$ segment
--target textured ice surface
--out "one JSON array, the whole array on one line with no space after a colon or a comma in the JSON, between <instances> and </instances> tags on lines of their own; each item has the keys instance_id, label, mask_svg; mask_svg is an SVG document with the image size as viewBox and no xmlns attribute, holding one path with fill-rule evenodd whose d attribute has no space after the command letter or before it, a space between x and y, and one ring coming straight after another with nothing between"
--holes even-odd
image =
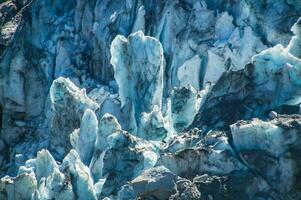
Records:
<instances>
[{"instance_id":1,"label":"textured ice surface","mask_svg":"<svg viewBox=\"0 0 301 200\"><path fill-rule=\"evenodd\" d=\"M89 165L90 162L92 158L97 134L98 130L98 123L97 118L95 114L92 110L88 109L84 112L84 113L81 121L79 134L78 139L76 143L75 149L78 153L81 159L84 164Z\"/></svg>"},{"instance_id":2,"label":"textured ice surface","mask_svg":"<svg viewBox=\"0 0 301 200\"><path fill-rule=\"evenodd\" d=\"M93 157L91 161L89 167L90 165L91 172L95 181L102 177L103 162L103 158L105 154L106 149L109 147L107 139L108 137L109 136L117 131L121 131L121 127L115 117L109 114L105 114L100 120L99 122L99 126L96 140L95 145Z\"/></svg>"},{"instance_id":3,"label":"textured ice surface","mask_svg":"<svg viewBox=\"0 0 301 200\"><path fill-rule=\"evenodd\" d=\"M110 135L116 132L121 130L121 127L115 117L109 114L105 114L101 119L99 123L99 126L97 138L95 145L95 148L100 150L103 151L108 147L107 138Z\"/></svg>"},{"instance_id":4,"label":"textured ice surface","mask_svg":"<svg viewBox=\"0 0 301 200\"><path fill-rule=\"evenodd\" d=\"M292 28L292 32L296 35L294 36L293 36L289 44L288 49L289 52L296 57L301 59L301 55L300 51L301 47L301 19L299 19L294 25Z\"/></svg>"},{"instance_id":5,"label":"textured ice surface","mask_svg":"<svg viewBox=\"0 0 301 200\"><path fill-rule=\"evenodd\" d=\"M163 87L163 50L161 44L157 39L146 36L144 36L143 32L139 31L129 36L127 39L122 36L117 36L113 41L111 47L111 52L112 56L111 61L114 71L114 76L117 82L119 89L119 93L123 107L126 103L126 99L128 99L133 103L135 110L134 110L137 121L138 120L142 112L151 112L154 106L157 105L160 110L161 106Z\"/></svg>"},{"instance_id":6,"label":"textured ice surface","mask_svg":"<svg viewBox=\"0 0 301 200\"><path fill-rule=\"evenodd\" d=\"M23 143L23 129L27 130L35 135L49 132L48 123L44 115L50 110L47 105L49 90L53 80L59 76L69 77L77 86L86 87L88 92L99 84L110 85L114 80L114 71L110 63L110 44L117 34L127 36L139 30L161 42L163 48L166 65L164 69L164 88L165 94L175 86L183 86L178 77L178 71L192 59L199 57L201 61L199 82L215 82L226 69L231 69L235 70L243 68L253 55L267 48L279 43L287 45L292 34L290 28L297 20L301 12L300 2L296 1L279 0L259 1L252 0L232 1L192 0L164 2L157 0L151 2L141 1L126 1L118 0L113 3L109 0L63 0L50 3L46 1L12 1L8 0L1 4L0 9L1 16L0 43L1 61L0 59L1 79L0 100L3 113L1 141L5 143L5 148L10 148L19 143ZM192 79L188 81L197 89L196 82L197 74L189 75ZM37 153L38 149L32 151L27 148L25 159ZM198 66L187 66L187 69L198 70ZM225 22L230 28L220 26L221 22ZM1 166L9 162L16 163L8 158ZM216 41L219 37L224 38L223 42ZM26 5L25 12L18 12ZM115 116L122 125L124 121ZM2 155L1 160L5 160Z\"/></svg>"},{"instance_id":7,"label":"textured ice surface","mask_svg":"<svg viewBox=\"0 0 301 200\"><path fill-rule=\"evenodd\" d=\"M194 89L191 85L187 85L187 86L180 88L174 88L171 92L170 96L171 102L171 117L173 125L173 126L177 131L181 131L186 128L193 122L194 118L198 111L208 91L208 88L205 89L199 92Z\"/></svg>"},{"instance_id":8,"label":"textured ice surface","mask_svg":"<svg viewBox=\"0 0 301 200\"><path fill-rule=\"evenodd\" d=\"M97 198L94 189L93 179L92 179L89 168L82 163L79 156L76 151L72 150L71 150L67 156L64 159L62 164L62 168L70 174L71 175L69 175L72 181L72 185L73 191L78 199L96 200Z\"/></svg>"},{"instance_id":9,"label":"textured ice surface","mask_svg":"<svg viewBox=\"0 0 301 200\"><path fill-rule=\"evenodd\" d=\"M102 193L107 196L111 194L117 194L118 190L128 181L134 178L140 174L144 169L148 169L154 166L157 160L157 155L155 147L150 143L134 136L126 132L122 131L117 131L108 137L108 141L109 147L105 153L103 160L103 175L107 177L104 186Z\"/></svg>"},{"instance_id":10,"label":"textured ice surface","mask_svg":"<svg viewBox=\"0 0 301 200\"><path fill-rule=\"evenodd\" d=\"M281 45L277 45L271 48L267 49L252 57L251 63L247 64L243 70L229 72L224 74L209 92L192 125L197 127L206 126L224 127L241 119L249 119L253 117L264 117L266 113L283 105L298 105L301 101L300 81L299 77L301 73L301 60L290 53L290 49L295 49L291 45L299 38L297 34L292 40L290 45L286 48ZM298 25L294 25L296 31Z\"/></svg>"},{"instance_id":11,"label":"textured ice surface","mask_svg":"<svg viewBox=\"0 0 301 200\"><path fill-rule=\"evenodd\" d=\"M180 85L182 87L186 87L189 85L191 85L194 89L199 90L200 90L200 86L201 70L201 65L202 61L200 57L197 55L195 56L189 60L188 60L179 67L177 74L177 78L179 79Z\"/></svg>"},{"instance_id":12,"label":"textured ice surface","mask_svg":"<svg viewBox=\"0 0 301 200\"><path fill-rule=\"evenodd\" d=\"M250 168L263 173L271 187L277 189L281 193L285 193L292 190L297 180L294 179L301 164L293 157L298 155L300 150L300 115L297 116L281 116L267 122L256 119L247 122L245 121L241 121L231 126L231 130L232 134L234 147L239 153L241 157L248 166ZM284 182L287 184L280 184Z\"/></svg>"},{"instance_id":13,"label":"textured ice surface","mask_svg":"<svg viewBox=\"0 0 301 200\"><path fill-rule=\"evenodd\" d=\"M161 141L165 139L169 135L168 133L169 131L165 124L165 122L163 116L159 107L158 106L154 106L153 111L149 113L142 112L140 120L139 127L137 131L137 136L144 138L148 140L157 140Z\"/></svg>"},{"instance_id":14,"label":"textured ice surface","mask_svg":"<svg viewBox=\"0 0 301 200\"><path fill-rule=\"evenodd\" d=\"M137 130L134 130L134 134L142 138L150 140L161 140L161 141L167 137L169 132L166 128L165 121L161 112L162 105L163 85L163 50L160 42L154 38L148 36L144 36L143 32L139 31L126 38L118 35L113 41L111 47L111 52L112 56L111 61L114 71L114 76L119 87L118 91L121 101L121 106L125 106L127 104L131 104L135 108L130 111L133 113L127 113L128 117L135 116L135 120L131 120L133 124L136 122ZM132 127L136 125L129 125Z\"/></svg>"},{"instance_id":15,"label":"textured ice surface","mask_svg":"<svg viewBox=\"0 0 301 200\"><path fill-rule=\"evenodd\" d=\"M0 200L71 200L80 199L130 200L134 199L207 200L241 199L246 200L279 199L301 199L300 180L300 129L301 75L300 26L301 5L299 1L277 0L260 1L254 0L229 1L225 0L181 0L177 1L99 0L14 1L8 0L0 5Z\"/></svg>"},{"instance_id":16,"label":"textured ice surface","mask_svg":"<svg viewBox=\"0 0 301 200\"><path fill-rule=\"evenodd\" d=\"M86 109L95 110L99 108L98 104L97 104L89 98L87 96L85 90L81 90L76 86L68 79L61 77L54 81L50 89L50 97L52 105L53 113L51 131L51 145L53 149L56 153L55 157L56 156L62 159L68 152L71 148L70 140L69 139L69 135L75 128L79 128L81 119ZM89 124L85 126L91 126Z\"/></svg>"}]
</instances>

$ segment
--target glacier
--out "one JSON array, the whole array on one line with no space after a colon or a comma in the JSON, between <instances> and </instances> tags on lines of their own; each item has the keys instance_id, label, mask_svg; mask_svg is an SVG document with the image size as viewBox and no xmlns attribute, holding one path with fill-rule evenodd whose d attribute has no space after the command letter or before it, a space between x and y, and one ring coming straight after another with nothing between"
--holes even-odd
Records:
<instances>
[{"instance_id":1,"label":"glacier","mask_svg":"<svg viewBox=\"0 0 301 200\"><path fill-rule=\"evenodd\" d=\"M301 159L301 108L301 2L289 0L269 0L265 1L249 0L234 1L222 0L114 0L2 0L0 4L0 200L132 200L136 199L155 200L270 200L301 199L300 179Z\"/></svg>"}]
</instances>

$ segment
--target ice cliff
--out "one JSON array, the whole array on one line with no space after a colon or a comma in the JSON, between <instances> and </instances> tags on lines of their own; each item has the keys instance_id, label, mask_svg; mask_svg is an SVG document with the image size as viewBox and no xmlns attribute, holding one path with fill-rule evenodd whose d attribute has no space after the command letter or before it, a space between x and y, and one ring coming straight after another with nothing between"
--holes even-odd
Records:
<instances>
[{"instance_id":1,"label":"ice cliff","mask_svg":"<svg viewBox=\"0 0 301 200\"><path fill-rule=\"evenodd\" d=\"M301 110L301 2L290 0L244 0L238 1L216 0L47 0L5 0L0 2L0 200L98 200L132 200L136 199L157 200L238 200L276 200L301 199Z\"/></svg>"}]
</instances>

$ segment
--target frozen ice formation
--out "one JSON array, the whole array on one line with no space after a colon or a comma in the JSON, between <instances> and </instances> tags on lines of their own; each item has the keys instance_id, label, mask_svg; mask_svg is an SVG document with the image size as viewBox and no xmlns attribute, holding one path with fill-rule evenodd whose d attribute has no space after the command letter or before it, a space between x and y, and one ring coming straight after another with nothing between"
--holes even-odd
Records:
<instances>
[{"instance_id":1,"label":"frozen ice formation","mask_svg":"<svg viewBox=\"0 0 301 200\"><path fill-rule=\"evenodd\" d=\"M94 180L99 180L102 176L103 162L103 158L106 150L109 146L107 139L107 137L114 133L118 131L121 131L121 127L115 117L109 114L105 114L100 120L99 122L99 126L96 139L94 151L92 159L89 165L93 176Z\"/></svg>"},{"instance_id":2,"label":"frozen ice formation","mask_svg":"<svg viewBox=\"0 0 301 200\"><path fill-rule=\"evenodd\" d=\"M189 83L197 90L207 82L215 82L223 72L229 69L241 69L254 55L262 50L279 43L287 45L291 36L290 28L297 20L301 10L299 2L289 1L284 0L259 2L254 0L245 0L230 2L225 0L217 1L206 0L174 1L167 3L156 0L150 3L136 0L130 1L117 1L113 3L108 0L63 0L50 3L46 1L14 1L8 0L0 5L1 15L0 43L1 60L0 64L2 77L0 95L3 118L1 140L9 148L21 142L24 128L35 134L49 131L44 121L48 109L47 104L47 97L52 81L60 76L68 77L77 84L86 87L88 91L99 83L110 85L114 78L114 71L110 64L111 57L110 52L111 41L119 34L126 36L140 30L146 34L158 39L162 45L166 64L164 70L164 88L165 94L175 86L185 86ZM222 23L229 25L230 28L223 28ZM191 68L194 73L187 73Z\"/></svg>"},{"instance_id":3,"label":"frozen ice formation","mask_svg":"<svg viewBox=\"0 0 301 200\"><path fill-rule=\"evenodd\" d=\"M109 114L105 114L101 119L99 123L99 126L97 138L95 145L95 148L101 151L103 151L108 147L107 138L110 135L116 132L121 130L121 126L120 125L115 117Z\"/></svg>"},{"instance_id":4,"label":"frozen ice formation","mask_svg":"<svg viewBox=\"0 0 301 200\"><path fill-rule=\"evenodd\" d=\"M72 183L72 188L76 198L80 199L95 200L97 199L96 195L96 191L94 188L94 186L91 174L89 168L87 167L81 162L80 157L75 150L71 150L68 155L64 158L62 165L62 169L68 173Z\"/></svg>"},{"instance_id":5,"label":"frozen ice formation","mask_svg":"<svg viewBox=\"0 0 301 200\"><path fill-rule=\"evenodd\" d=\"M169 169L174 173L182 177L187 177L192 178L198 174L209 173L218 175L229 174L235 171L241 171L246 170L246 167L239 161L230 145L226 137L223 136L223 134L210 134L202 139L195 145L193 147L189 147L188 142L186 147L179 148L174 152L167 152L162 155L158 160L157 165L162 165Z\"/></svg>"},{"instance_id":6,"label":"frozen ice formation","mask_svg":"<svg viewBox=\"0 0 301 200\"><path fill-rule=\"evenodd\" d=\"M81 90L68 79L61 77L54 81L50 89L50 97L53 109L53 113L51 131L51 146L56 153L56 155L62 159L68 152L71 148L71 144L70 142L69 135L74 129L79 127L81 121L82 119L82 129L86 129L86 131L94 131L88 129L93 129L93 125L89 122L85 122L85 120L93 120L94 116L90 112L86 112L86 115L84 115L85 110L88 109L95 110L99 108L98 104L93 101L87 97L85 90ZM85 136L79 136L79 141L81 143ZM94 134L92 133L79 133L79 135L88 134Z\"/></svg>"},{"instance_id":7,"label":"frozen ice formation","mask_svg":"<svg viewBox=\"0 0 301 200\"><path fill-rule=\"evenodd\" d=\"M171 116L173 124L173 126L177 131L181 131L186 128L193 122L194 118L198 111L208 91L208 88L205 89L199 92L196 91L191 85L187 85L187 86L179 88L176 87L172 90L170 95L171 103L170 107L171 111Z\"/></svg>"},{"instance_id":8,"label":"frozen ice formation","mask_svg":"<svg viewBox=\"0 0 301 200\"><path fill-rule=\"evenodd\" d=\"M296 35L294 36L293 36L288 46L288 51L293 55L298 58L301 58L300 47L301 49L301 20L299 17L299 19L294 25L292 28L292 32Z\"/></svg>"},{"instance_id":9,"label":"frozen ice formation","mask_svg":"<svg viewBox=\"0 0 301 200\"><path fill-rule=\"evenodd\" d=\"M139 124L139 127L137 131L137 136L150 140L157 140L161 141L165 139L165 138L169 136L168 129L168 128L162 114L160 109L158 106L154 106L153 110L149 113L142 112Z\"/></svg>"},{"instance_id":10,"label":"frozen ice formation","mask_svg":"<svg viewBox=\"0 0 301 200\"><path fill-rule=\"evenodd\" d=\"M189 85L191 85L194 89L199 90L201 90L200 89L201 65L202 61L198 54L192 58L183 63L182 66L180 66L177 72L177 77L179 80L181 88L182 87L186 87Z\"/></svg>"},{"instance_id":11,"label":"frozen ice formation","mask_svg":"<svg viewBox=\"0 0 301 200\"><path fill-rule=\"evenodd\" d=\"M130 35L127 39L119 35L112 41L111 50L111 56L112 54L111 62L113 66L115 78L119 88L119 95L121 100L122 106L126 104L127 99L133 104L136 120L139 120L142 112L146 112L148 113L152 111L154 106L158 106L160 110L161 108L163 87L163 50L161 44L157 39L146 36L144 36L143 32L140 31Z\"/></svg>"},{"instance_id":12,"label":"frozen ice formation","mask_svg":"<svg viewBox=\"0 0 301 200\"><path fill-rule=\"evenodd\" d=\"M139 31L126 38L119 35L112 41L111 50L111 63L113 66L114 72L114 76L118 85L118 91L121 102L121 106L123 107L127 104L131 104L133 107L132 112L127 114L135 117L132 127L137 127L137 130L134 129L134 134L142 138L150 140L163 140L168 136L167 123L161 112L162 105L163 85L163 69L164 65L163 54L163 50L160 42L156 39L148 36L144 36L143 32Z\"/></svg>"},{"instance_id":13,"label":"frozen ice formation","mask_svg":"<svg viewBox=\"0 0 301 200\"><path fill-rule=\"evenodd\" d=\"M301 100L300 82L299 77L301 73L301 59L290 53L298 50L298 41L300 28L297 21L293 29L297 34L293 38L287 48L281 45L277 45L262 52L254 56L249 64L247 64L243 70L235 71L231 71L224 74L212 88L208 94L194 121L192 126L198 126L196 127L207 126L224 127L241 119L249 119L253 117L264 117L265 113L278 108L284 105L298 105Z\"/></svg>"},{"instance_id":14,"label":"frozen ice formation","mask_svg":"<svg viewBox=\"0 0 301 200\"><path fill-rule=\"evenodd\" d=\"M155 147L150 143L141 139L137 138L126 132L122 131L117 131L108 137L108 141L109 147L106 151L103 160L103 170L102 172L105 177L107 177L105 182L103 186L102 194L108 196L111 194L117 194L118 190L127 182L139 175L144 169L148 169L154 166L157 160L157 155Z\"/></svg>"},{"instance_id":15,"label":"frozen ice formation","mask_svg":"<svg viewBox=\"0 0 301 200\"><path fill-rule=\"evenodd\" d=\"M168 1L110 0L6 0L0 2L0 200L99 200L132 200L136 199L157 200L269 200L301 199L300 178L301 160L300 113L301 89L301 2L289 0L271 0L267 1L249 0L234 1L222 0L172 0Z\"/></svg>"},{"instance_id":16,"label":"frozen ice formation","mask_svg":"<svg viewBox=\"0 0 301 200\"><path fill-rule=\"evenodd\" d=\"M49 199L53 198L64 199L71 199L75 197L72 191L72 187L66 175L60 172L59 167L56 163L54 159L47 150L43 150L37 153L37 159L28 160L25 165L25 166L20 168L16 179L9 179L5 177L1 180L1 184L2 182L5 190L6 189L8 196L2 198L13 199ZM9 192L8 189L13 188L17 189L19 187L21 190L23 187L23 192L19 194L15 192ZM18 186L19 184L23 184L23 186ZM19 179L21 181L15 181Z\"/></svg>"},{"instance_id":17,"label":"frozen ice formation","mask_svg":"<svg viewBox=\"0 0 301 200\"><path fill-rule=\"evenodd\" d=\"M80 126L80 129L78 133L77 139L75 143L74 148L78 153L81 159L84 164L89 165L93 155L93 152L97 134L98 128L98 123L97 118L95 114L92 110L88 109L86 109L83 115Z\"/></svg>"},{"instance_id":18,"label":"frozen ice formation","mask_svg":"<svg viewBox=\"0 0 301 200\"><path fill-rule=\"evenodd\" d=\"M300 167L300 162L294 159L294 157L299 155L301 138L300 137L300 116L281 116L268 122L264 122L255 118L250 122L240 121L230 127L232 132L234 148L238 151L241 158L248 166L250 168L263 174L270 187L275 189L282 193L286 193L295 189L295 185L298 181L297 174ZM285 186L280 183L286 182Z\"/></svg>"}]
</instances>

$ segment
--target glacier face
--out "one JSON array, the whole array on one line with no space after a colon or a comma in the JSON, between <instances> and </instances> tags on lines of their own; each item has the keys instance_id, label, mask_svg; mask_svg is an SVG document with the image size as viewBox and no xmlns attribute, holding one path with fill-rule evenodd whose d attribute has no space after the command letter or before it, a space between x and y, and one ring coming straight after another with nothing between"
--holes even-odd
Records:
<instances>
[{"instance_id":1,"label":"glacier face","mask_svg":"<svg viewBox=\"0 0 301 200\"><path fill-rule=\"evenodd\" d=\"M257 199L300 199L301 140L300 136L301 70L301 3L287 0L269 0L265 1L249 0L236 1L218 0L153 0L149 1L139 0L60 0L30 1L8 0L0 4L0 108L1 120L0 147L0 199L41 200L104 199L108 200L155 199L183 200L188 199Z\"/></svg>"}]
</instances>

